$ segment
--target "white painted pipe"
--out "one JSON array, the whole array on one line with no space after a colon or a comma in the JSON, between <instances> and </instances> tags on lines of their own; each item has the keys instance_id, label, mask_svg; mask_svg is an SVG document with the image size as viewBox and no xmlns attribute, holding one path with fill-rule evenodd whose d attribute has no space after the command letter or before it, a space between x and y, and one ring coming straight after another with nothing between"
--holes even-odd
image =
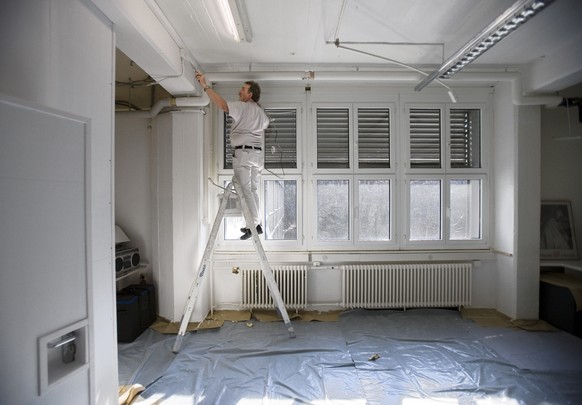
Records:
<instances>
[{"instance_id":1,"label":"white painted pipe","mask_svg":"<svg viewBox=\"0 0 582 405\"><path fill-rule=\"evenodd\" d=\"M340 81L373 81L403 83L409 83L418 82L424 78L421 74L414 72L390 71L349 71L345 72L335 71L314 71L312 76L306 81L305 77L311 72L299 71L255 71L251 72L207 72L206 74L209 80L215 82L226 82L251 80L264 81L301 81L318 82L323 81L327 82ZM512 97L514 105L544 105L550 107L556 107L564 98L551 94L524 94L522 88L522 81L519 73L497 72L459 72L452 78L447 80L447 83L480 83L511 82L513 92Z\"/></svg>"},{"instance_id":2,"label":"white painted pipe","mask_svg":"<svg viewBox=\"0 0 582 405\"><path fill-rule=\"evenodd\" d=\"M149 111L150 117L154 117L158 115L163 108L168 107L201 107L205 106L209 104L210 100L205 92L199 97L174 97L170 98L162 99L155 103Z\"/></svg>"},{"instance_id":3,"label":"white painted pipe","mask_svg":"<svg viewBox=\"0 0 582 405\"><path fill-rule=\"evenodd\" d=\"M309 71L273 71L269 72L253 71L251 72L237 72L233 73L223 72L216 72L206 73L208 80L214 82L233 82L231 81L243 82L247 80L266 81L312 81L316 82L321 81L372 81L395 82L415 82L421 79L423 75L413 72L387 71L351 71L346 72L336 71L314 71L313 73Z\"/></svg>"}]
</instances>

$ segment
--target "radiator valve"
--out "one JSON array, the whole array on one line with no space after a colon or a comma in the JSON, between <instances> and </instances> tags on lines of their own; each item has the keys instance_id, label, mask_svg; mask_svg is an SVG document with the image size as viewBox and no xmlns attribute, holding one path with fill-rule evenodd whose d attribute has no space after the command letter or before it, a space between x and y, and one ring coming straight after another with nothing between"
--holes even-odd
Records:
<instances>
[{"instance_id":1,"label":"radiator valve","mask_svg":"<svg viewBox=\"0 0 582 405\"><path fill-rule=\"evenodd\" d=\"M232 269L232 273L234 274L238 274L240 269L238 266L233 266Z\"/></svg>"}]
</instances>

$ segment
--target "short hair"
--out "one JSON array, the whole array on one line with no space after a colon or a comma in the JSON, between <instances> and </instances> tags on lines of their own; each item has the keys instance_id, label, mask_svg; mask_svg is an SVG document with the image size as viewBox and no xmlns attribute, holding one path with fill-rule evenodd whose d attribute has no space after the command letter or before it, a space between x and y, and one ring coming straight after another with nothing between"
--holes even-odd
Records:
<instances>
[{"instance_id":1,"label":"short hair","mask_svg":"<svg viewBox=\"0 0 582 405\"><path fill-rule=\"evenodd\" d=\"M245 84L249 85L249 90L252 94L252 100L257 103L259 102L261 91L259 84L254 81L246 81Z\"/></svg>"}]
</instances>

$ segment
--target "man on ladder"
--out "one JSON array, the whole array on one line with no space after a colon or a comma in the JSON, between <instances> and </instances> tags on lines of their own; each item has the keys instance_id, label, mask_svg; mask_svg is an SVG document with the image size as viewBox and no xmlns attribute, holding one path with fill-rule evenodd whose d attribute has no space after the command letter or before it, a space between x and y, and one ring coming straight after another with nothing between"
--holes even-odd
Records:
<instances>
[{"instance_id":1,"label":"man on ladder","mask_svg":"<svg viewBox=\"0 0 582 405\"><path fill-rule=\"evenodd\" d=\"M212 250L225 210L227 202L231 195L235 195L239 200L246 223L246 227L241 229L243 233L240 239L245 240L251 238L255 246L264 276L273 298L285 323L288 327L291 337L295 337L294 329L290 324L290 320L258 235L263 233L259 213L259 184L260 176L263 166L263 148L265 130L269 124L269 120L266 114L257 103L260 97L260 86L254 82L245 82L239 93L239 102L227 102L207 85L204 75L197 71L196 78L214 104L231 116L234 121L231 131L231 144L234 150L233 161L234 176L232 181L226 188L197 274L188 297L173 351L178 352L197 298L200 285L208 267Z\"/></svg>"},{"instance_id":2,"label":"man on ladder","mask_svg":"<svg viewBox=\"0 0 582 405\"><path fill-rule=\"evenodd\" d=\"M227 102L207 84L205 76L197 70L196 78L213 103L219 108L228 114L234 121L231 129L230 140L233 151L232 163L235 176L241 186L253 220L252 224L247 223L245 228L240 228L243 233L240 239L245 240L251 237L250 227L256 228L258 235L263 233L259 211L260 202L258 193L260 177L264 162L263 146L265 130L269 124L269 118L258 103L260 96L260 86L254 81L246 81L239 92L239 101Z\"/></svg>"}]
</instances>

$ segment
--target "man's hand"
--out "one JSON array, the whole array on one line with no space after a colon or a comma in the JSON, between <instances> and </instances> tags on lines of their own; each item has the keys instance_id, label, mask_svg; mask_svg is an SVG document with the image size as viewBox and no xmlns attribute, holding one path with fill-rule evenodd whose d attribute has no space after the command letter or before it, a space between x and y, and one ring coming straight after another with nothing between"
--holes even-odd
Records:
<instances>
[{"instance_id":1,"label":"man's hand","mask_svg":"<svg viewBox=\"0 0 582 405\"><path fill-rule=\"evenodd\" d=\"M196 71L195 77L202 87L204 88L207 86L206 79L204 75L204 74L199 71Z\"/></svg>"}]
</instances>

